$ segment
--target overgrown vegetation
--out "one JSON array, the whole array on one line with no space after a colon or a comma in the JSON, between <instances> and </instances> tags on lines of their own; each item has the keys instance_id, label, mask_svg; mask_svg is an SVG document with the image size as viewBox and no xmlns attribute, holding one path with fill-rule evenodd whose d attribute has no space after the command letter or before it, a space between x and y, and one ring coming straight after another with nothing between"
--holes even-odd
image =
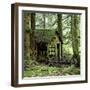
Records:
<instances>
[{"instance_id":1,"label":"overgrown vegetation","mask_svg":"<svg viewBox=\"0 0 90 90\"><path fill-rule=\"evenodd\" d=\"M78 14L72 14L54 13L36 13L27 12L23 11L23 17L24 43L24 73L23 71L24 77L28 77L45 76L55 76L72 75L76 75L80 74L80 15Z\"/></svg>"},{"instance_id":2,"label":"overgrown vegetation","mask_svg":"<svg viewBox=\"0 0 90 90\"><path fill-rule=\"evenodd\" d=\"M70 75L79 75L80 73L80 69L74 66L74 65L66 67L61 66L63 67L54 67L52 66L50 67L46 65L36 65L38 66L34 66L30 68L26 68L28 69L24 71L24 77L30 77L43 76L57 76Z\"/></svg>"}]
</instances>

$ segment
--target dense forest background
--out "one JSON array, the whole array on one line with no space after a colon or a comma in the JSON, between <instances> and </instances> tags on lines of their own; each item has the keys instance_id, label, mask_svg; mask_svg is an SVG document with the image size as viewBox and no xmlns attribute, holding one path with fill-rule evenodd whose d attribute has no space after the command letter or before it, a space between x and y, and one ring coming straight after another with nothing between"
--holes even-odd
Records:
<instances>
[{"instance_id":1,"label":"dense forest background","mask_svg":"<svg viewBox=\"0 0 90 90\"><path fill-rule=\"evenodd\" d=\"M66 75L75 75L80 74L80 14L69 14L57 13L50 13L42 12L44 13L34 12L25 12L24 10L23 15L23 21L24 39L24 73L24 77L28 77L45 76L54 76L61 75L59 76Z\"/></svg>"}]
</instances>

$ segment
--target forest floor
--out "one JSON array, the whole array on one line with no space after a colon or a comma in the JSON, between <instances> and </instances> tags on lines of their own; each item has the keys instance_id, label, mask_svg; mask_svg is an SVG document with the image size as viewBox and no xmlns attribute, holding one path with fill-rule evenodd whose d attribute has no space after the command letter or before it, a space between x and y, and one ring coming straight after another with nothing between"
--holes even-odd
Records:
<instances>
[{"instance_id":1,"label":"forest floor","mask_svg":"<svg viewBox=\"0 0 90 90\"><path fill-rule=\"evenodd\" d=\"M24 71L24 77L34 77L41 76L39 77L48 76L62 76L65 75L63 76L70 75L80 75L80 68L78 68L73 65L69 66L64 66L58 67L43 65L35 65L37 66L33 66L29 68Z\"/></svg>"}]
</instances>

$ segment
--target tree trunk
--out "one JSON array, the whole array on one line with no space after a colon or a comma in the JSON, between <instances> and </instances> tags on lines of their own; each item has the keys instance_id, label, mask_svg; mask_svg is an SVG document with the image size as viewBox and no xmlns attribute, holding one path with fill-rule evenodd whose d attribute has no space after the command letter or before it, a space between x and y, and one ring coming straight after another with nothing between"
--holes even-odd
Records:
<instances>
[{"instance_id":1,"label":"tree trunk","mask_svg":"<svg viewBox=\"0 0 90 90\"><path fill-rule=\"evenodd\" d=\"M25 69L29 68L30 60L31 62L30 55L30 23L31 17L30 13L24 13L23 17L24 17L23 25L24 23L23 27L24 25L24 69Z\"/></svg>"},{"instance_id":2,"label":"tree trunk","mask_svg":"<svg viewBox=\"0 0 90 90\"><path fill-rule=\"evenodd\" d=\"M31 15L28 13L24 13L24 55L25 53L24 57L25 55L27 59L30 59L30 41L29 43L30 39L30 19Z\"/></svg>"},{"instance_id":3,"label":"tree trunk","mask_svg":"<svg viewBox=\"0 0 90 90\"><path fill-rule=\"evenodd\" d=\"M58 31L60 35L61 41L62 39L62 14L58 14ZM63 46L61 42L61 48L60 48L61 50L60 55L61 53L60 57L64 56L63 55Z\"/></svg>"},{"instance_id":4,"label":"tree trunk","mask_svg":"<svg viewBox=\"0 0 90 90\"><path fill-rule=\"evenodd\" d=\"M29 32L25 32L24 38L25 40L25 44L24 47L25 45L25 50L26 52L25 51L27 59L30 59L30 41L29 43L30 39L30 33Z\"/></svg>"},{"instance_id":5,"label":"tree trunk","mask_svg":"<svg viewBox=\"0 0 90 90\"><path fill-rule=\"evenodd\" d=\"M35 13L31 13L31 30L30 39L31 37L30 41L31 43L30 44L32 49L35 49Z\"/></svg>"},{"instance_id":6,"label":"tree trunk","mask_svg":"<svg viewBox=\"0 0 90 90\"><path fill-rule=\"evenodd\" d=\"M71 29L72 41L73 55L73 57L77 59L79 65L80 62L79 53L79 46L78 35L78 31L77 33L78 29L78 19L77 15L72 15L71 18Z\"/></svg>"}]
</instances>

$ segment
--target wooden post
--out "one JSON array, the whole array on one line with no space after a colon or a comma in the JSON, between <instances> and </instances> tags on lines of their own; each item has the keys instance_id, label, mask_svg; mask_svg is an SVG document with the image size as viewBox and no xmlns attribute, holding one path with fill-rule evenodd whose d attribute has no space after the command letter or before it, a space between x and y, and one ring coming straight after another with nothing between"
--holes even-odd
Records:
<instances>
[{"instance_id":1,"label":"wooden post","mask_svg":"<svg viewBox=\"0 0 90 90\"><path fill-rule=\"evenodd\" d=\"M57 55L59 61L60 59L60 44L57 44Z\"/></svg>"}]
</instances>

